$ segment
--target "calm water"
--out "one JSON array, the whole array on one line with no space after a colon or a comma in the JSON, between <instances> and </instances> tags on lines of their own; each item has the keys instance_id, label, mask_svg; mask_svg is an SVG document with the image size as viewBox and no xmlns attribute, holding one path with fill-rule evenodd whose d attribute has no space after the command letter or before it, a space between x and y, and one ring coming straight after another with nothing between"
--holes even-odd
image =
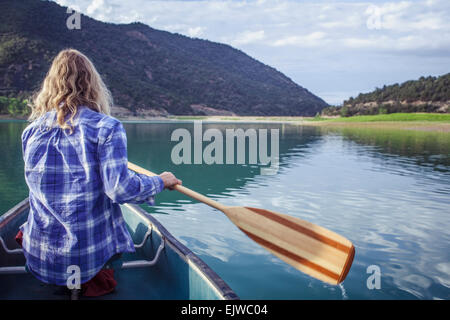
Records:
<instances>
[{"instance_id":1,"label":"calm water","mask_svg":"<svg viewBox=\"0 0 450 320\"><path fill-rule=\"evenodd\" d=\"M170 142L170 134L177 128L193 129L193 123L126 123L125 127L128 135L129 160L156 172L171 171L181 178L186 186L228 205L243 205L264 208L299 217L330 229L350 239L355 244L356 256L352 268L346 280L339 286L326 285L299 272L273 256L247 238L223 214L178 193L166 191L159 195L155 207L143 206L149 213L153 214L178 238L206 262L244 299L450 299L450 134L429 132L364 129L327 129L276 124L203 124L203 129L213 128L280 128L280 169L275 176L262 176L257 165L174 165L171 161L171 151L176 142ZM0 122L0 212L4 212L27 195L21 160L20 135L26 124L22 122ZM367 267L377 265L381 271L381 289L369 290L366 284L368 278Z\"/></svg>"}]
</instances>

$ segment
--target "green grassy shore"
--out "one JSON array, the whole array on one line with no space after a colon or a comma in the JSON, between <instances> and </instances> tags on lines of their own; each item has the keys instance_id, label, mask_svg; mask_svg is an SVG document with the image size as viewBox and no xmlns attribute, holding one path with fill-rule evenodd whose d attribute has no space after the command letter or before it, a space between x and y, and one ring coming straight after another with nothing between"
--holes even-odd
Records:
<instances>
[{"instance_id":1,"label":"green grassy shore","mask_svg":"<svg viewBox=\"0 0 450 320\"><path fill-rule=\"evenodd\" d=\"M391 114L387 114L360 116L327 118L329 117L255 117L250 116L246 117L240 116L233 117L227 116L174 116L169 118L175 120L196 120L226 122L238 121L249 122L277 122L328 127L361 127L385 129L395 129L427 131L434 131L450 133L450 114L424 113L395 113Z\"/></svg>"},{"instance_id":2,"label":"green grassy shore","mask_svg":"<svg viewBox=\"0 0 450 320\"><path fill-rule=\"evenodd\" d=\"M320 122L324 121L329 122L357 122L398 121L402 122L407 121L419 121L442 122L450 122L450 114L422 113L394 113L392 114L369 115L346 117L333 117L335 118L327 117L275 117L271 116L267 117L245 116L234 116L236 117L227 116L171 116L170 119L179 120L206 120L229 121L294 121L296 122L301 121Z\"/></svg>"},{"instance_id":3,"label":"green grassy shore","mask_svg":"<svg viewBox=\"0 0 450 320\"><path fill-rule=\"evenodd\" d=\"M334 127L364 127L400 129L409 129L425 131L437 131L450 133L450 114L424 113L394 113L392 114L368 115L363 116L341 117L294 117L272 116L267 117L255 116L172 116L165 118L146 118L140 119L139 117L127 118L118 117L121 120L133 122L134 121L161 120L186 121L199 120L211 122L234 122L238 121L247 122L271 122L288 123L302 125ZM20 116L12 117L9 115L0 115L0 120L5 121L13 119L25 119L25 116Z\"/></svg>"},{"instance_id":4,"label":"green grassy shore","mask_svg":"<svg viewBox=\"0 0 450 320\"><path fill-rule=\"evenodd\" d=\"M419 121L442 122L450 122L450 114L423 113L395 113L391 114L369 115L360 116L344 117L328 119L324 118L319 119L327 121L348 122L363 122L386 121L395 121L399 122L410 121Z\"/></svg>"}]
</instances>

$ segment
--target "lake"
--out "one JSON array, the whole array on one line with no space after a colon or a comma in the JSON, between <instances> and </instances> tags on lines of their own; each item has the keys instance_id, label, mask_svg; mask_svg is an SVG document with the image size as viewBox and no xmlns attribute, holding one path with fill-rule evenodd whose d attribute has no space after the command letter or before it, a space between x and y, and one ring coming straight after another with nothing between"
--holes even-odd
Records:
<instances>
[{"instance_id":1,"label":"lake","mask_svg":"<svg viewBox=\"0 0 450 320\"><path fill-rule=\"evenodd\" d=\"M275 257L250 240L220 212L176 192L165 191L158 196L155 207L143 206L145 210L156 217L168 230L214 269L242 299L450 299L450 133L426 132L411 130L386 130L363 128L328 128L285 124L227 123L203 123L203 129L216 128L222 132L226 129L279 129L279 169L276 175L261 175L259 164L173 164L170 153L177 142L169 139L176 128L185 128L193 133L194 123L186 122L148 122L124 124L128 136L129 160L154 172L171 171L181 179L184 185L227 205L242 205L262 208L295 216L327 228L346 237L354 243L356 254L353 265L345 281L339 286L328 285L301 273ZM18 121L1 121L0 129L0 215L28 195L24 180L20 136L27 123ZM368 282L373 266L380 269L380 288L369 289Z\"/></svg>"}]
</instances>

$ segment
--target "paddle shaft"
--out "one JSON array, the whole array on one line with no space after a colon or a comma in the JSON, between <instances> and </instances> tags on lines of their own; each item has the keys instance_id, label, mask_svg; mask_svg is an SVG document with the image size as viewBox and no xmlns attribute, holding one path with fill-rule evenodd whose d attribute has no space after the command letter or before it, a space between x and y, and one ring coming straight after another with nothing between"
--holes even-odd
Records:
<instances>
[{"instance_id":1,"label":"paddle shaft","mask_svg":"<svg viewBox=\"0 0 450 320\"><path fill-rule=\"evenodd\" d=\"M298 218L267 210L249 207L225 206L181 185L175 185L173 189L223 212L237 227L253 240L282 260L309 275L331 284L338 284L344 280L351 266L355 252L353 244L347 239L324 228L305 221ZM128 168L140 174L155 176L155 174L128 161Z\"/></svg>"},{"instance_id":2,"label":"paddle shaft","mask_svg":"<svg viewBox=\"0 0 450 320\"><path fill-rule=\"evenodd\" d=\"M178 184L173 187L173 189L194 199L204 203L212 207L221 211L224 211L227 207L203 195L183 186ZM143 174L150 176L155 176L158 175L137 165L130 162L128 162L128 168L138 173Z\"/></svg>"}]
</instances>

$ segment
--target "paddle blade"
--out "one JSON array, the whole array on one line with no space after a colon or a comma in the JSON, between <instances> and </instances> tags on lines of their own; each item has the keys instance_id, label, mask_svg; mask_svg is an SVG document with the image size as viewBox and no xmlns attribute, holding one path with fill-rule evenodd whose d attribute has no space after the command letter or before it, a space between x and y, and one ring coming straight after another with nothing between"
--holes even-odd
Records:
<instances>
[{"instance_id":1,"label":"paddle blade","mask_svg":"<svg viewBox=\"0 0 450 320\"><path fill-rule=\"evenodd\" d=\"M352 264L355 252L354 246L349 240L331 231L298 218L262 209L246 207L227 207L224 212L246 235L285 262L305 273L315 278L334 285L341 283L345 278Z\"/></svg>"}]
</instances>

